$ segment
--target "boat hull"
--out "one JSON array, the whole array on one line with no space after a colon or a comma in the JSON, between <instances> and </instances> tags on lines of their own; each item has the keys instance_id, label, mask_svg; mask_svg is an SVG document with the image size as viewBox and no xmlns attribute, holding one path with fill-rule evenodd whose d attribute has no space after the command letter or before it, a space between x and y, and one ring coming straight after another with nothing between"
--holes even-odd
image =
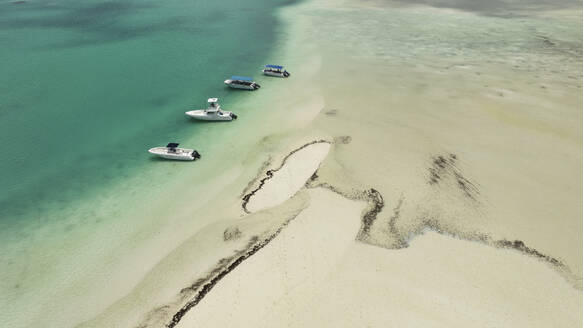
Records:
<instances>
[{"instance_id":1,"label":"boat hull","mask_svg":"<svg viewBox=\"0 0 583 328\"><path fill-rule=\"evenodd\" d=\"M189 149L180 149L173 153L169 152L167 147L156 147L148 150L149 153L165 159L171 160L188 161L194 161L196 158L194 153L198 154L195 150Z\"/></svg>"},{"instance_id":2,"label":"boat hull","mask_svg":"<svg viewBox=\"0 0 583 328\"><path fill-rule=\"evenodd\" d=\"M176 156L165 154L156 154L160 157L166 159L172 160L187 161L194 161L194 157Z\"/></svg>"},{"instance_id":3,"label":"boat hull","mask_svg":"<svg viewBox=\"0 0 583 328\"><path fill-rule=\"evenodd\" d=\"M225 84L231 88L251 91L259 89L261 87L256 83L254 83L250 85L240 84L234 83L230 80L226 80L225 83Z\"/></svg>"},{"instance_id":4,"label":"boat hull","mask_svg":"<svg viewBox=\"0 0 583 328\"><path fill-rule=\"evenodd\" d=\"M194 119L205 121L231 121L238 117L232 113L228 111L223 111L221 115L217 112L208 112L204 110L195 110L191 111L185 112L186 115Z\"/></svg>"},{"instance_id":5,"label":"boat hull","mask_svg":"<svg viewBox=\"0 0 583 328\"><path fill-rule=\"evenodd\" d=\"M275 77L288 78L290 74L286 71L282 72L276 72L267 70L263 69L265 70L262 70L264 75Z\"/></svg>"}]
</instances>

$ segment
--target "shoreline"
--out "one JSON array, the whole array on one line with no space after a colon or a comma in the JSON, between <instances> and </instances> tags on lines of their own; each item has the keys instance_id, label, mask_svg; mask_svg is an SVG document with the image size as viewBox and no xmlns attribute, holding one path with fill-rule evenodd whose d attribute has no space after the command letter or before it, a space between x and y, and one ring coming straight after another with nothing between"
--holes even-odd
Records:
<instances>
[{"instance_id":1,"label":"shoreline","mask_svg":"<svg viewBox=\"0 0 583 328\"><path fill-rule=\"evenodd\" d=\"M301 83L313 77L318 69L317 59L294 67L294 73L298 73L291 81L281 81L277 79L269 79L274 94L259 93L250 99L243 100L237 105L240 111L244 110L247 115L238 117L237 123L246 125L246 129L254 129L253 136L244 141L252 147L246 154L244 149L230 152L226 157L225 162L237 163L225 172L221 171L222 175L214 193L221 196L216 199L210 199L208 204L203 204L195 197L197 205L189 204L188 198L197 195L189 189L190 182L182 180L172 187L174 193L184 193L179 203L178 212L172 216L179 217L172 224L191 222L187 228L179 232L180 236L171 242L176 246L163 245L161 251L165 253L156 264L149 268L136 280L123 279L132 287L129 291L101 311L95 316L78 324L79 327L132 326L152 318L153 326L158 320L159 312L166 313L160 304L171 304L176 307L176 297L181 297L178 291L189 285L188 281L197 277L202 277L212 270L216 261L227 257L225 252L237 251L234 244L227 245L220 250L210 249L202 244L216 245L216 241L202 243L200 234L204 231L208 232L225 222L236 224L242 214L239 194L243 187L251 182L262 162L274 154L284 154L286 147L301 144L305 137L296 138L293 131L300 125L310 122L319 111L321 104L313 91L308 92L302 91ZM223 129L220 134L224 140L237 140L226 144L231 150L243 142L234 129ZM291 88L306 96L300 102L291 98L282 98L275 95ZM261 236L273 225L263 218L264 224L254 223L254 230ZM259 119L266 121L281 121L278 126L272 125L253 126L252 122ZM189 253L196 254L195 265L176 260L181 257L189 257ZM322 139L325 135L318 133L310 133L308 140ZM197 251L184 251L187 246L196 250L206 249L207 253L203 255ZM285 114L282 109L294 109L295 114L291 116ZM278 57L277 52L286 53L282 48L274 52L271 57ZM274 209L258 216L262 217L278 209ZM281 108L277 111L267 111L273 107ZM205 166L207 170L216 171L216 168ZM239 245L240 250L245 250L244 245ZM290 37L283 33L282 39ZM166 230L172 227L161 227ZM286 25L282 20L282 28ZM260 107L261 111L253 110ZM165 279L176 280L169 282ZM251 222L255 220L247 218Z\"/></svg>"},{"instance_id":2,"label":"shoreline","mask_svg":"<svg viewBox=\"0 0 583 328\"><path fill-rule=\"evenodd\" d=\"M146 163L130 174L123 166L113 172L113 178L124 183L104 187L96 191L88 191L85 198L67 204L59 195L59 189L52 192L58 200L51 208L43 207L34 208L33 215L38 215L38 220L22 221L22 232L30 233L32 240L20 233L8 235L10 231L6 230L7 239L16 241L5 249L2 290L7 289L1 302L7 314L6 324L15 326L42 325L73 326L101 318L127 296L138 289L142 280L146 279L156 266L193 235L224 217L237 216L240 206L231 206L216 213L208 204L222 206L236 202L236 192L241 190L240 184L255 173L254 165L262 160L265 150L257 146L263 136L273 134L277 129L269 126L254 127L252 123L261 120L269 123L280 114L271 112L268 106L274 97L265 92L254 95L255 99L220 88L222 81L218 81L218 91L229 95L229 103L243 114L238 125L205 126L188 121L187 132L179 135L183 144L199 145L213 150L206 159L189 166L184 163L151 162L145 151L138 154L139 160ZM144 130L163 130L179 121L184 126L183 104L192 102L192 92L164 94L165 90L160 90L160 100L154 99L159 111L166 111L161 121L147 121L145 126L128 127L128 135ZM142 304L159 300L154 298L129 308L128 317L136 315ZM160 295L169 295L167 288L161 282L159 290ZM212 144L199 136L206 135L220 141ZM97 154L84 159L90 166ZM228 201L217 201L222 194L228 195ZM78 191L74 189L61 191L66 194ZM74 186L84 192L88 186ZM270 59L274 54L261 52ZM115 140L111 147L120 148ZM48 224L54 216L54 224ZM90 4L79 4L84 7Z\"/></svg>"}]
</instances>

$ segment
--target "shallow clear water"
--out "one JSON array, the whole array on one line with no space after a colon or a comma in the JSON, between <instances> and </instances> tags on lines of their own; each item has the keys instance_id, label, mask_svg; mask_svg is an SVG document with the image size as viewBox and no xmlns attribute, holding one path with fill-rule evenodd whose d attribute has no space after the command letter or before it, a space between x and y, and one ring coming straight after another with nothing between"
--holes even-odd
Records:
<instances>
[{"instance_id":1,"label":"shallow clear water","mask_svg":"<svg viewBox=\"0 0 583 328\"><path fill-rule=\"evenodd\" d=\"M0 206L2 223L30 219L32 207L41 207L47 202L64 202L83 195L89 189L113 182L144 164L144 150L198 131L181 113L189 107L203 107L208 95L224 96L227 91L221 81L232 73L254 74L268 50L275 22L269 13L277 4L260 0L243 3L237 2L187 1L155 2L151 1L95 2L60 1L49 4L34 2L19 4L3 3L0 12L0 40L4 40L0 60L4 63L0 81L0 133L3 155L0 165Z\"/></svg>"},{"instance_id":2,"label":"shallow clear water","mask_svg":"<svg viewBox=\"0 0 583 328\"><path fill-rule=\"evenodd\" d=\"M203 145L184 144L204 150L204 155L227 152L211 135L226 128L194 123L183 114L189 108L204 108L208 96L221 97L225 108L247 94L229 91L222 81L232 74L258 76L259 69L271 51L277 25L274 9L289 2L264 0L240 1L177 0L173 1L57 1L0 2L0 133L2 155L0 163L0 245L2 252L0 259L0 301L9 305L6 322L14 324L23 316L16 307L46 301L40 288L48 288L44 276L50 276L64 286L70 266L51 265L59 254L70 254L65 262L83 264L101 250L91 250L83 241L111 228L110 220L124 220L120 214L127 205L136 205L150 194L147 187L162 186L171 164L152 160L145 150L174 141L205 140ZM177 166L178 173L186 166Z\"/></svg>"}]
</instances>

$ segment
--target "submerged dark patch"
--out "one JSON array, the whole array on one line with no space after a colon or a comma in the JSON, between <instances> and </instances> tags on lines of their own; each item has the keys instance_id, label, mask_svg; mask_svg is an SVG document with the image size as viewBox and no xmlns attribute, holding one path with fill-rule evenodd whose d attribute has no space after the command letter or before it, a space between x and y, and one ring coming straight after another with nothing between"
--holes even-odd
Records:
<instances>
[{"instance_id":1,"label":"submerged dark patch","mask_svg":"<svg viewBox=\"0 0 583 328\"><path fill-rule=\"evenodd\" d=\"M77 8L59 7L59 12L49 15L37 17L28 17L8 19L4 21L0 21L0 26L10 28L73 28L88 29L95 28L99 26L106 26L125 16L133 14L139 10L151 8L153 6L132 3L130 2L106 2L104 3L96 4Z\"/></svg>"},{"instance_id":2,"label":"submerged dark patch","mask_svg":"<svg viewBox=\"0 0 583 328\"><path fill-rule=\"evenodd\" d=\"M541 35L536 35L536 37L540 39L545 47L555 47L556 45L556 43L552 41L551 40L551 39L545 36Z\"/></svg>"},{"instance_id":3,"label":"submerged dark patch","mask_svg":"<svg viewBox=\"0 0 583 328\"><path fill-rule=\"evenodd\" d=\"M428 184L436 186L441 184L444 179L452 179L459 189L469 198L476 201L479 194L479 190L476 185L465 177L457 166L457 155L453 154L449 154L448 156L441 155L433 157L429 169L429 177Z\"/></svg>"},{"instance_id":4,"label":"submerged dark patch","mask_svg":"<svg viewBox=\"0 0 583 328\"><path fill-rule=\"evenodd\" d=\"M352 139L352 137L350 136L342 136L335 138L336 143L347 144L351 143Z\"/></svg>"},{"instance_id":5,"label":"submerged dark patch","mask_svg":"<svg viewBox=\"0 0 583 328\"><path fill-rule=\"evenodd\" d=\"M223 233L223 240L225 241L229 241L238 239L241 237L242 233L238 227L232 227L225 229Z\"/></svg>"},{"instance_id":6,"label":"submerged dark patch","mask_svg":"<svg viewBox=\"0 0 583 328\"><path fill-rule=\"evenodd\" d=\"M66 41L54 44L49 48L66 48L123 41L161 32L180 29L191 30L192 23L181 17L175 17L152 23L131 24L126 19L140 11L155 8L152 4L144 4L132 2L111 1L75 8L59 6L54 6L46 9L40 5L26 10L40 11L44 15L24 16L20 15L15 17L8 16L0 20L0 28L9 29L47 29L51 28L72 30L80 33L80 37L73 37Z\"/></svg>"}]
</instances>

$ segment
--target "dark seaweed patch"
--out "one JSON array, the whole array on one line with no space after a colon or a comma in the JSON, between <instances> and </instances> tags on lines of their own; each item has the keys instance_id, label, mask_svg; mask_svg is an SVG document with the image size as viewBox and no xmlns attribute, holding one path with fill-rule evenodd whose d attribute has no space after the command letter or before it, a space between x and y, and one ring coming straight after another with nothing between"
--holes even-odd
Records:
<instances>
[{"instance_id":1,"label":"dark seaweed patch","mask_svg":"<svg viewBox=\"0 0 583 328\"><path fill-rule=\"evenodd\" d=\"M445 235L464 240L479 242L493 247L507 249L513 249L521 253L544 261L550 264L555 268L564 273L571 275L573 275L567 265L558 259L546 254L526 245L523 241L519 240L510 241L505 239L497 240L492 239L488 234L476 232L465 232L457 231L453 228L447 227L441 224L439 220L435 218L420 219L421 223L415 231L409 235L408 239L410 239L417 235L422 234L424 231L429 230ZM404 233L396 228L390 231L399 237ZM408 242L404 241L403 247L407 247L409 246Z\"/></svg>"},{"instance_id":2,"label":"dark seaweed patch","mask_svg":"<svg viewBox=\"0 0 583 328\"><path fill-rule=\"evenodd\" d=\"M370 204L369 210L363 215L362 222L361 231L359 232L360 240L369 236L371 227L377 217L378 213L380 213L384 207L384 200L381 194L375 189L371 188L370 190L365 191L365 196L368 200Z\"/></svg>"},{"instance_id":3,"label":"dark seaweed patch","mask_svg":"<svg viewBox=\"0 0 583 328\"><path fill-rule=\"evenodd\" d=\"M363 215L361 228L356 238L359 241L372 244L390 249L408 248L410 239L429 230L452 237L464 240L479 242L492 247L507 249L513 249L523 254L537 258L549 264L571 281L575 281L575 288L581 289L580 285L576 282L582 279L577 277L565 263L558 259L526 245L523 241L518 240L510 241L505 239L497 240L492 239L488 234L472 231L461 231L454 227L445 226L437 217L419 217L413 229L398 229L397 222L402 216L402 208L406 197L402 194L388 219L388 233L385 237L393 241L390 245L375 242L369 238L372 227L384 205L383 197L376 189L372 188L367 191L345 191L320 179L318 172L315 172L306 185L309 189L321 187L332 191L348 199L361 201L365 200L371 204L368 210ZM478 194L476 186L463 176L456 166L458 158L454 153L449 155L432 157L429 184L437 186L443 183L443 179L453 179L457 187L468 197L475 201Z\"/></svg>"},{"instance_id":4,"label":"dark seaweed patch","mask_svg":"<svg viewBox=\"0 0 583 328\"><path fill-rule=\"evenodd\" d=\"M476 202L479 191L476 185L466 178L464 176L456 164L458 159L457 155L453 154L449 154L448 156L440 155L432 158L431 165L428 170L429 172L429 178L428 183L435 186L439 185L445 178L452 178L455 184L464 194L464 195Z\"/></svg>"},{"instance_id":5,"label":"dark seaweed patch","mask_svg":"<svg viewBox=\"0 0 583 328\"><path fill-rule=\"evenodd\" d=\"M380 192L373 188L364 191L356 190L352 190L349 192L340 190L340 189L326 182L318 182L319 177L316 171L308 181L305 186L308 188L325 188L350 200L365 201L369 203L368 209L365 212L362 217L362 223L361 228L357 236L357 240L363 240L369 237L370 230L379 213L381 212L384 207L384 200Z\"/></svg>"},{"instance_id":6,"label":"dark seaweed patch","mask_svg":"<svg viewBox=\"0 0 583 328\"><path fill-rule=\"evenodd\" d=\"M243 190L240 195L241 198L245 198L244 197L248 192L256 183L259 179L262 174L271 164L272 159L270 157L269 159L263 162L260 168L257 173L256 177L249 181L247 185Z\"/></svg>"},{"instance_id":7,"label":"dark seaweed patch","mask_svg":"<svg viewBox=\"0 0 583 328\"><path fill-rule=\"evenodd\" d=\"M551 39L547 37L542 35L536 35L536 37L540 39L545 47L552 47L556 46L556 43L550 40Z\"/></svg>"},{"instance_id":8,"label":"dark seaweed patch","mask_svg":"<svg viewBox=\"0 0 583 328\"><path fill-rule=\"evenodd\" d=\"M533 248L526 246L524 242L520 240L508 241L510 240L499 240L492 242L496 247L514 249L522 253L538 258L547 262L557 267L564 269L566 266L564 263L557 259L548 255L544 254Z\"/></svg>"},{"instance_id":9,"label":"dark seaweed patch","mask_svg":"<svg viewBox=\"0 0 583 328\"><path fill-rule=\"evenodd\" d=\"M271 235L259 242L259 237L255 236L251 238L245 250L238 252L235 256L227 258L221 259L214 268L205 278L199 279L190 286L182 289L179 293L184 294L192 292L197 292L182 308L173 315L171 321L165 326L171 328L176 326L187 312L197 305L212 289L216 284L245 260L267 245L271 241L280 234L283 229L302 212L300 211L289 218Z\"/></svg>"},{"instance_id":10,"label":"dark seaweed patch","mask_svg":"<svg viewBox=\"0 0 583 328\"><path fill-rule=\"evenodd\" d=\"M394 247L397 249L404 248L408 246L406 242L396 225L397 221L401 215L401 209L405 199L402 194L397 204L393 209L393 213L389 220L389 229L390 233L394 236L396 240L396 244Z\"/></svg>"},{"instance_id":11,"label":"dark seaweed patch","mask_svg":"<svg viewBox=\"0 0 583 328\"><path fill-rule=\"evenodd\" d=\"M226 241L236 240L236 239L240 238L242 234L239 228L237 227L231 227L226 229L225 228L223 235L223 240Z\"/></svg>"},{"instance_id":12,"label":"dark seaweed patch","mask_svg":"<svg viewBox=\"0 0 583 328\"><path fill-rule=\"evenodd\" d=\"M306 183L306 187L307 186L311 183L319 178L318 173L318 171L315 171Z\"/></svg>"},{"instance_id":13,"label":"dark seaweed patch","mask_svg":"<svg viewBox=\"0 0 583 328\"><path fill-rule=\"evenodd\" d=\"M352 137L350 136L340 136L335 138L335 142L343 144L347 144L351 143L352 139Z\"/></svg>"}]
</instances>

